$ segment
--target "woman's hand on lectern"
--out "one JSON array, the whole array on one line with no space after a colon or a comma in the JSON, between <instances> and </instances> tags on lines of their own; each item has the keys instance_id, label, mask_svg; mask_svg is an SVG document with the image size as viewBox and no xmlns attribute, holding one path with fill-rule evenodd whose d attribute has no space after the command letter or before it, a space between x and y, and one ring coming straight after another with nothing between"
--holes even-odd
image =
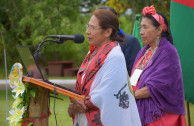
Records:
<instances>
[{"instance_id":1,"label":"woman's hand on lectern","mask_svg":"<svg viewBox=\"0 0 194 126\"><path fill-rule=\"evenodd\" d=\"M73 107L77 112L81 113L85 113L87 111L87 107L85 106L84 101L81 101L74 98L71 98L71 103L73 103Z\"/></svg>"},{"instance_id":2,"label":"woman's hand on lectern","mask_svg":"<svg viewBox=\"0 0 194 126\"><path fill-rule=\"evenodd\" d=\"M84 105L84 101L81 101L74 98L69 99L71 100L71 103L69 104L68 111L69 116L71 117L74 115L72 114L80 113L84 113L88 110L85 104ZM91 97L86 97L86 99L89 99Z\"/></svg>"},{"instance_id":3,"label":"woman's hand on lectern","mask_svg":"<svg viewBox=\"0 0 194 126\"><path fill-rule=\"evenodd\" d=\"M70 103L68 109L68 113L70 117L73 117L73 114L75 114L75 111L73 107L73 103Z\"/></svg>"}]
</instances>

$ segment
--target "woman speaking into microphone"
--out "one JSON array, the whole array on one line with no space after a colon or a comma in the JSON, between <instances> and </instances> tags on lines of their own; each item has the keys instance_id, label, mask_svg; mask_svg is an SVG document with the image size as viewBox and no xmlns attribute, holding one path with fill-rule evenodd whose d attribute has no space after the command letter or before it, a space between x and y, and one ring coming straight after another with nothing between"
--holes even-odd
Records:
<instances>
[{"instance_id":1,"label":"woman speaking into microphone","mask_svg":"<svg viewBox=\"0 0 194 126\"><path fill-rule=\"evenodd\" d=\"M133 93L129 88L128 83L128 75L124 56L119 45L119 42L123 42L124 36L122 32L119 28L119 24L117 16L109 10L101 9L96 9L93 14L89 22L86 27L86 32L89 42L90 46L90 50L86 57L81 65L77 75L77 80L75 90L79 92L87 97L85 101L80 101L76 99L72 98L68 110L69 115L73 118L74 122L74 126L94 126L98 125L113 126L141 126L141 125Z\"/></svg>"}]
</instances>

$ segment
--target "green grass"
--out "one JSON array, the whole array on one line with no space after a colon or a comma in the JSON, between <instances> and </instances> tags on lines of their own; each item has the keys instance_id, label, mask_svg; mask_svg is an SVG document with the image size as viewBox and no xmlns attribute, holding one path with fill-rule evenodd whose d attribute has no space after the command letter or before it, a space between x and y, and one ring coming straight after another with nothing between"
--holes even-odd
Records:
<instances>
[{"instance_id":1,"label":"green grass","mask_svg":"<svg viewBox=\"0 0 194 126\"><path fill-rule=\"evenodd\" d=\"M0 90L0 124L1 126L5 126L6 120L6 91L2 90ZM8 110L10 110L10 107L9 106L11 106L14 100L13 100L11 91L8 92ZM8 113L9 115L9 112Z\"/></svg>"},{"instance_id":2,"label":"green grass","mask_svg":"<svg viewBox=\"0 0 194 126\"><path fill-rule=\"evenodd\" d=\"M194 126L194 104L191 104L190 102L189 106L190 110L190 114L191 126ZM188 125L187 112L187 105L185 101L186 116L187 125Z\"/></svg>"},{"instance_id":3,"label":"green grass","mask_svg":"<svg viewBox=\"0 0 194 126\"><path fill-rule=\"evenodd\" d=\"M61 100L56 99L55 108L56 115L57 119L57 122L59 126L71 126L73 125L72 120L68 115L67 110L69 102L69 98L63 95L59 95L58 97L63 99L63 101ZM6 91L0 90L0 126L4 126L5 125L6 113ZM53 110L54 102L54 98L50 98L50 110L52 114L51 115L49 118L49 124L50 126L54 126L56 125L55 118ZM190 110L191 126L193 126L194 124L194 105L192 104L190 104ZM11 91L8 91L8 110L10 110L10 107L14 100L12 97L12 95ZM186 120L187 118L187 112L186 114ZM186 107L186 104L185 105Z\"/></svg>"},{"instance_id":4,"label":"green grass","mask_svg":"<svg viewBox=\"0 0 194 126\"><path fill-rule=\"evenodd\" d=\"M55 110L57 121L58 126L73 126L72 120L69 116L67 112L68 107L69 103L69 97L63 95L59 95L58 97L63 99L63 101L61 100L56 99L55 106ZM54 103L54 98L50 98L50 110L52 114L51 115L49 118L49 125L51 126L55 126L56 124L54 113L53 109Z\"/></svg>"},{"instance_id":5,"label":"green grass","mask_svg":"<svg viewBox=\"0 0 194 126\"><path fill-rule=\"evenodd\" d=\"M63 99L63 101L61 100L56 99L55 108L56 115L57 119L58 126L71 126L73 125L72 120L68 115L67 110L69 103L69 98L63 95L59 95L58 97ZM5 126L6 112L6 91L2 90L0 90L0 126ZM55 118L53 110L54 102L54 98L50 98L50 110L52 114L50 115L49 120L49 126L55 126L56 124ZM8 91L8 116L9 114L9 110L11 109L10 107L12 104L14 100L12 97L12 92L10 91Z\"/></svg>"}]
</instances>

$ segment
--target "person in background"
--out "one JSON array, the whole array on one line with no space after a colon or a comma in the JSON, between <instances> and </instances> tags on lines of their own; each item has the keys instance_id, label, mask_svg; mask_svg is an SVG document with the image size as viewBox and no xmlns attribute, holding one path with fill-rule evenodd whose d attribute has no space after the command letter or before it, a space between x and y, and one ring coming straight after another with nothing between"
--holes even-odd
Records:
<instances>
[{"instance_id":1,"label":"person in background","mask_svg":"<svg viewBox=\"0 0 194 126\"><path fill-rule=\"evenodd\" d=\"M141 28L140 32L142 40L145 45L144 48L141 49L136 58L132 72L131 79L131 83L133 87L141 121L143 126L186 126L185 113L184 97L183 82L180 60L176 49L173 45L173 39L165 16L155 10L153 5L150 7L145 7L143 10L143 15L142 20L140 24Z\"/></svg>"},{"instance_id":2,"label":"person in background","mask_svg":"<svg viewBox=\"0 0 194 126\"><path fill-rule=\"evenodd\" d=\"M70 99L71 103L69 105L68 110L69 116L73 118L74 122L74 126L98 126L102 125L107 126L141 126L141 124L137 108L134 97L128 86L128 77L125 60L124 56L118 43L123 41L123 35L119 35L119 24L117 16L108 10L96 9L93 13L92 17L87 25L86 33L89 41L90 46L90 50L83 62L78 72L77 76L77 80L75 88L75 91L79 92L87 97L83 102L73 98Z\"/></svg>"},{"instance_id":3,"label":"person in background","mask_svg":"<svg viewBox=\"0 0 194 126\"><path fill-rule=\"evenodd\" d=\"M134 61L137 55L141 48L139 43L138 39L133 36L126 33L122 31L122 32L120 33L125 35L125 39L124 42L120 43L121 48L123 53L125 57L127 68L129 76L131 75L131 71L133 66ZM117 13L112 7L106 6L102 6L97 8L98 9L105 9L109 10L115 14L116 16L117 14Z\"/></svg>"}]
</instances>

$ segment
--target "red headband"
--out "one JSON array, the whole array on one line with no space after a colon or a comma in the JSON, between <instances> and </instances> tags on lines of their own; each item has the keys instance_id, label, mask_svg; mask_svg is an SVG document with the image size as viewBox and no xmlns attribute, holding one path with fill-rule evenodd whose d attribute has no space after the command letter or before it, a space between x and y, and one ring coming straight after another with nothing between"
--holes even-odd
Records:
<instances>
[{"instance_id":1,"label":"red headband","mask_svg":"<svg viewBox=\"0 0 194 126\"><path fill-rule=\"evenodd\" d=\"M167 31L167 27L165 23L164 18L160 15L157 14L155 9L153 5L149 7L148 6L144 7L142 12L144 16L147 14L149 14L153 16L156 20L162 27L163 31L166 32Z\"/></svg>"}]
</instances>

